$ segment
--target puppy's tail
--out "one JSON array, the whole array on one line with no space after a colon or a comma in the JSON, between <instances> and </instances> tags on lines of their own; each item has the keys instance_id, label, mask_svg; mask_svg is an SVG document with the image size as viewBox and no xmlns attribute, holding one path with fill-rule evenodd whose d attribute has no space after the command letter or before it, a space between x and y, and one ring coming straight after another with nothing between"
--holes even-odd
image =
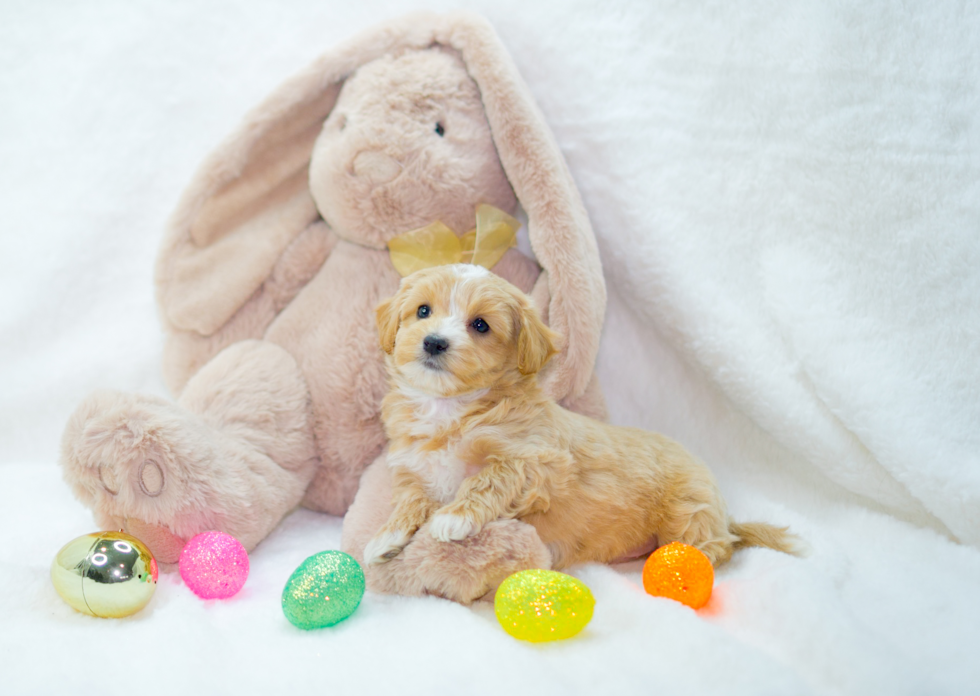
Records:
<instances>
[{"instance_id":1,"label":"puppy's tail","mask_svg":"<svg viewBox=\"0 0 980 696\"><path fill-rule=\"evenodd\" d=\"M788 527L777 527L766 523L754 522L740 523L730 522L729 531L738 538L733 547L735 549L750 547L764 547L774 549L792 555L801 556L805 554L805 546L800 538L789 532Z\"/></svg>"}]
</instances>

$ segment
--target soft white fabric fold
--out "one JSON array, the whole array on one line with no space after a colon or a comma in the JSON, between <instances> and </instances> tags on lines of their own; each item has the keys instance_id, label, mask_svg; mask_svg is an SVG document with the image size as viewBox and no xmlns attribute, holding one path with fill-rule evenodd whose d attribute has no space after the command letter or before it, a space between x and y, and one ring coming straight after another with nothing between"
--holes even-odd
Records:
<instances>
[{"instance_id":1,"label":"soft white fabric fold","mask_svg":"<svg viewBox=\"0 0 980 696\"><path fill-rule=\"evenodd\" d=\"M304 0L236 5L178 0L153 6L126 2L6 3L0 11L0 524L9 534L0 567L0 637L5 687L12 693L52 693L81 683L98 684L100 693L172 693L176 690L413 693L960 694L976 688L980 670L971 651L980 641L980 155L980 17L971 3L814 0L716 3L466 0L461 3ZM160 393L160 336L152 293L152 266L166 218L201 158L269 91L325 49L382 18L413 9L449 9L450 5L480 10L494 22L565 154L599 239L611 301L598 364L613 421L657 429L679 438L714 469L736 517L791 525L812 548L805 560L749 549L718 573L715 601L699 615L641 593L638 567L577 569L597 597L595 620L581 639L538 649L515 642L498 628L488 608L467 609L438 600L367 596L359 612L335 631L300 635L282 617L278 599L287 577L304 557L339 544L339 520L303 512L289 518L253 555L253 574L239 599L203 603L167 574L148 610L127 622L102 622L73 613L53 592L46 573L58 546L92 529L53 467L64 421L83 395L98 387ZM133 666L143 681L97 681L119 663Z\"/></svg>"}]
</instances>

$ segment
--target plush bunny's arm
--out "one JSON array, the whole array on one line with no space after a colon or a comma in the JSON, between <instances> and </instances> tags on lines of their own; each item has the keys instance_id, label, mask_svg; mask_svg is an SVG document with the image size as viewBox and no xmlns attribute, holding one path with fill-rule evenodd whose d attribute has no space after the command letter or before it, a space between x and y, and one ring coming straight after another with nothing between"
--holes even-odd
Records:
<instances>
[{"instance_id":1,"label":"plush bunny's arm","mask_svg":"<svg viewBox=\"0 0 980 696\"><path fill-rule=\"evenodd\" d=\"M591 379L604 317L606 294L597 245L587 213L559 148L514 64L489 23L477 16L467 13L447 15L439 40L460 51L471 75L480 88L495 143L506 174L529 219L528 229L532 247L548 278L550 296L547 311L550 326L563 335L565 344L550 366L546 381L549 394L558 399L581 396Z\"/></svg>"},{"instance_id":2,"label":"plush bunny's arm","mask_svg":"<svg viewBox=\"0 0 980 696\"><path fill-rule=\"evenodd\" d=\"M299 234L287 247L274 266L269 276L243 305L220 327L210 335L206 336L192 330L181 330L170 327L163 352L163 377L172 394L180 394L189 379L219 352L237 341L263 338L268 328L280 313L315 275L337 244L338 238L323 221L318 221Z\"/></svg>"}]
</instances>

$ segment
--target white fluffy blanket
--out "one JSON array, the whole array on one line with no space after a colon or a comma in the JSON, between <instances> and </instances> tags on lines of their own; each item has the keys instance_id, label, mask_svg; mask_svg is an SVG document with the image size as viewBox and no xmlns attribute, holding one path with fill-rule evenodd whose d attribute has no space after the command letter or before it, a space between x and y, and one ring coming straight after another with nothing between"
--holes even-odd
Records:
<instances>
[{"instance_id":1,"label":"white fluffy blanket","mask_svg":"<svg viewBox=\"0 0 980 696\"><path fill-rule=\"evenodd\" d=\"M559 0L206 2L2 3L0 19L0 527L7 535L0 564L0 647L3 693L326 693L965 694L980 681L980 272L980 13L967 2L898 3L882 0L704 2ZM339 546L340 520L298 511L254 552L247 588L233 600L201 602L173 575L165 575L149 608L128 620L96 620L77 614L59 600L48 581L48 566L59 546L94 527L88 513L72 499L55 466L61 427L81 396L99 386L162 393L158 370L162 342L152 297L152 265L166 216L201 158L272 88L327 47L378 20L413 8L446 9L462 4L492 19L559 139L595 225L611 294L599 365L614 422L660 430L678 438L714 468L736 517L789 524L812 548L804 560L753 548L719 570L713 601L700 613L641 592L638 566L577 568L597 599L595 618L581 637L538 647L514 641L497 626L489 607L466 608L443 601L367 595L355 616L333 629L304 633L287 624L278 606L284 581L305 556Z\"/></svg>"}]
</instances>

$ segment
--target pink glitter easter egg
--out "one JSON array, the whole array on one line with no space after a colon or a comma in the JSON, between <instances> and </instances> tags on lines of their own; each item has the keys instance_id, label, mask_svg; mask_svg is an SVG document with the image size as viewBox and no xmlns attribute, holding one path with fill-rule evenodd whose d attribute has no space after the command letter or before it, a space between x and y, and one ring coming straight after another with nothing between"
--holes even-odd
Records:
<instances>
[{"instance_id":1,"label":"pink glitter easter egg","mask_svg":"<svg viewBox=\"0 0 980 696\"><path fill-rule=\"evenodd\" d=\"M220 532L212 531L199 534L189 540L182 550L179 561L179 571L184 582L195 594L204 599L223 599L235 595L243 587L249 572L249 560L246 550L239 541L230 535Z\"/></svg>"}]
</instances>

